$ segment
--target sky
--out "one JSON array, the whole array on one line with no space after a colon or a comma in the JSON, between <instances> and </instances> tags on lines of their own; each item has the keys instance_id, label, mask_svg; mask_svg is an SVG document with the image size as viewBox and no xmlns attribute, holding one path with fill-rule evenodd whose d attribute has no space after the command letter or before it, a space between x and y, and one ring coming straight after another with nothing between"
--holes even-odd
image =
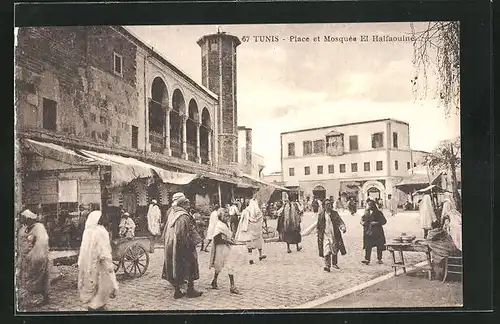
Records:
<instances>
[{"instance_id":1,"label":"sky","mask_svg":"<svg viewBox=\"0 0 500 324\"><path fill-rule=\"evenodd\" d=\"M220 25L162 26L125 26L132 32L201 85L201 51L196 42L203 35L216 32L218 28L241 39L246 36L250 37L248 42L243 42L237 49L237 93L238 125L252 128L253 151L265 157L265 175L280 170L280 132L376 119L391 118L410 123L411 149L430 151L442 140L451 139L460 135L459 115L446 116L435 98L435 78L431 72L427 97L414 96L411 80L417 74L413 65L413 42L373 42L373 35L394 37L409 36L411 31L410 23L398 23L303 24L285 25ZM356 37L356 42L324 42L324 36L341 37ZM279 42L255 42L254 36L277 36ZM309 37L309 42L290 42L290 36ZM361 43L361 35L368 36L369 41ZM416 30L423 29L423 25L416 24ZM319 35L321 42L313 41Z\"/></svg>"}]
</instances>

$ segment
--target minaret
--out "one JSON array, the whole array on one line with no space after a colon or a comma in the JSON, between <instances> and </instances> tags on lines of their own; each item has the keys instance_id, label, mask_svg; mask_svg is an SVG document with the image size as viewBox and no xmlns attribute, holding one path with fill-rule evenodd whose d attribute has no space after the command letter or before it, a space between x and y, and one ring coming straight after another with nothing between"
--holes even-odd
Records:
<instances>
[{"instance_id":1,"label":"minaret","mask_svg":"<svg viewBox=\"0 0 500 324\"><path fill-rule=\"evenodd\" d=\"M228 165L238 162L238 141L237 118L236 81L236 48L241 43L238 37L227 34L217 26L217 33L206 35L199 39L197 43L201 48L202 60L202 84L211 91L218 95L219 101L219 105L217 115L218 125L218 159L220 164Z\"/></svg>"}]
</instances>

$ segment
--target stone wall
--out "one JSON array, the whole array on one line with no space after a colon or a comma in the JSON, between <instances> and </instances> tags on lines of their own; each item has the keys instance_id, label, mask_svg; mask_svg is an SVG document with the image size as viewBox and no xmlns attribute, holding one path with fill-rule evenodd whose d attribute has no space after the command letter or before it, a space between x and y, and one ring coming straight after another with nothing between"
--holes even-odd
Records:
<instances>
[{"instance_id":1,"label":"stone wall","mask_svg":"<svg viewBox=\"0 0 500 324\"><path fill-rule=\"evenodd\" d=\"M56 121L56 132L81 137L111 146L131 147L131 133L132 125L138 127L141 119L137 112L136 67L136 46L110 27L52 27L20 28L18 35L18 45L15 51L15 65L16 109L18 124L17 130L43 128L43 99L55 101L57 114ZM122 75L117 75L114 71L114 52L122 57Z\"/></svg>"}]
</instances>

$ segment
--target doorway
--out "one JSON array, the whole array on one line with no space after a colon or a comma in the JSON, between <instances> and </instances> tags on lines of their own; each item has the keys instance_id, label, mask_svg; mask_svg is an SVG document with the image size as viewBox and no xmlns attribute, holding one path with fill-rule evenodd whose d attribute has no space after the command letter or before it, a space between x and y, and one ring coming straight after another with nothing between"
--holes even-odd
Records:
<instances>
[{"instance_id":1,"label":"doorway","mask_svg":"<svg viewBox=\"0 0 500 324\"><path fill-rule=\"evenodd\" d=\"M375 187L372 187L368 189L367 192L368 197L376 201L381 198L381 195L380 190Z\"/></svg>"},{"instance_id":2,"label":"doorway","mask_svg":"<svg viewBox=\"0 0 500 324\"><path fill-rule=\"evenodd\" d=\"M326 199L326 191L324 187L320 186L316 186L313 190L313 196L315 199L319 199L323 201L324 200Z\"/></svg>"}]
</instances>

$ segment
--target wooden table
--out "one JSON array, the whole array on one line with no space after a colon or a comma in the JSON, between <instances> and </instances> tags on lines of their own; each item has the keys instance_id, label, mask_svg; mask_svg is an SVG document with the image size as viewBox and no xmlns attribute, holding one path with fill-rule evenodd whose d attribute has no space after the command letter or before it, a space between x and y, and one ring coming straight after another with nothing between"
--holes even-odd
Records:
<instances>
[{"instance_id":1,"label":"wooden table","mask_svg":"<svg viewBox=\"0 0 500 324\"><path fill-rule=\"evenodd\" d=\"M406 264L404 258L403 252L416 252L425 253L427 258L428 265L424 269L428 271L429 279L430 281L432 278L432 274L431 251L429 246L424 242L401 243L397 243L393 242L386 245L387 250L391 253L393 260L392 266L395 272L395 277L397 274L397 268L399 267L403 268L403 271L406 275L406 268L412 266ZM395 252L399 252L400 261L396 261Z\"/></svg>"}]
</instances>

